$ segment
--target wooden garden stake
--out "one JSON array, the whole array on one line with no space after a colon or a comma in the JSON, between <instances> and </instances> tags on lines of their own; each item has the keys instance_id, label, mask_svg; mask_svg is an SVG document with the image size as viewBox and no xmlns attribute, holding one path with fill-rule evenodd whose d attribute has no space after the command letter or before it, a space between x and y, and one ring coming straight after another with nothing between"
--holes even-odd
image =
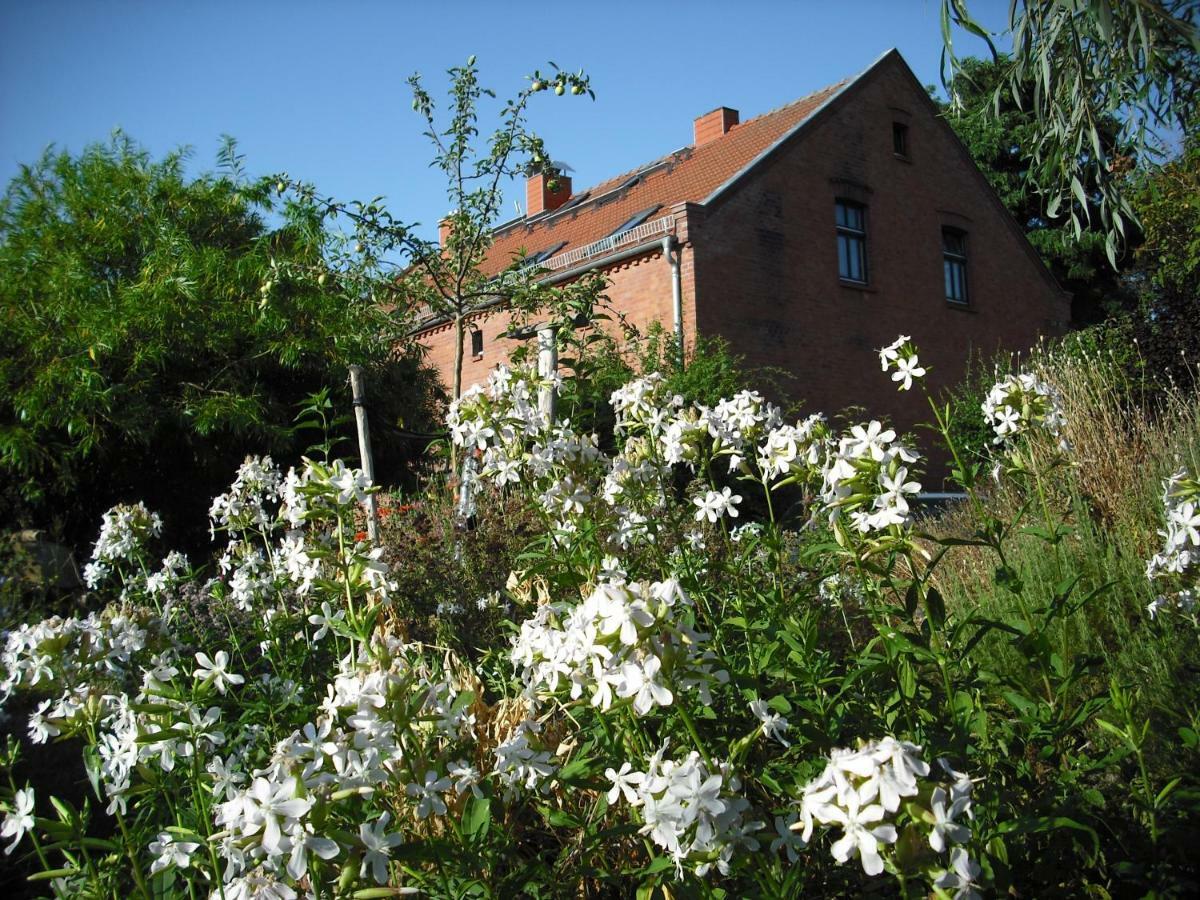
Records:
<instances>
[{"instance_id":1,"label":"wooden garden stake","mask_svg":"<svg viewBox=\"0 0 1200 900\"><path fill-rule=\"evenodd\" d=\"M362 470L374 486L375 480L373 457L370 442L367 414L364 399L365 394L363 372L361 366L353 365L349 367L352 392L352 401L355 413ZM378 507L375 493L371 493L366 499L367 525L368 538L374 543L378 541Z\"/></svg>"}]
</instances>

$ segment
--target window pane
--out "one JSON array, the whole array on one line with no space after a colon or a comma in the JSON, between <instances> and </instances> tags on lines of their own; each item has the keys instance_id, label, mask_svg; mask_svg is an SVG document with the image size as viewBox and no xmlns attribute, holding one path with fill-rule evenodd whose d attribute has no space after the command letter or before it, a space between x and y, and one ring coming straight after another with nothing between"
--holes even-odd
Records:
<instances>
[{"instance_id":1,"label":"window pane","mask_svg":"<svg viewBox=\"0 0 1200 900\"><path fill-rule=\"evenodd\" d=\"M944 262L946 290L946 299L953 302L967 303L966 288L966 272L965 265L961 260L947 257Z\"/></svg>"},{"instance_id":2,"label":"window pane","mask_svg":"<svg viewBox=\"0 0 1200 900\"><path fill-rule=\"evenodd\" d=\"M965 242L963 234L954 230L943 229L943 243L945 251L965 256Z\"/></svg>"},{"instance_id":3,"label":"window pane","mask_svg":"<svg viewBox=\"0 0 1200 900\"><path fill-rule=\"evenodd\" d=\"M860 238L845 234L838 234L839 265L839 276L844 279L858 281L865 281L865 242Z\"/></svg>"}]
</instances>

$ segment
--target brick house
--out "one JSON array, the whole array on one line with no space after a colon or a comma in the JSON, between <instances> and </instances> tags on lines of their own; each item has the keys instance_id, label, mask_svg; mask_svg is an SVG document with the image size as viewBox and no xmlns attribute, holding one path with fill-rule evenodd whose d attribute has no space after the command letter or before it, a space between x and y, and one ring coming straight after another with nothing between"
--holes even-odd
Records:
<instances>
[{"instance_id":1,"label":"brick house","mask_svg":"<svg viewBox=\"0 0 1200 900\"><path fill-rule=\"evenodd\" d=\"M610 302L642 330L656 319L690 342L697 333L723 336L750 366L776 366L794 375L789 393L807 409L834 412L854 404L907 428L929 413L918 394L898 394L880 372L876 351L901 333L913 335L934 387L952 384L962 375L969 355L1028 349L1040 335L1061 333L1069 320L1069 302L900 55L893 48L862 73L743 123L737 111L722 106L694 120L693 143L646 165L579 192L564 175L553 192L542 175L528 178L526 215L497 227L485 270L502 271L520 250L536 258L554 283L597 269L607 277ZM504 309L492 307L473 317L465 351L463 385L480 382L513 346ZM454 348L451 326L430 320L419 333L431 361L451 384Z\"/></svg>"}]
</instances>

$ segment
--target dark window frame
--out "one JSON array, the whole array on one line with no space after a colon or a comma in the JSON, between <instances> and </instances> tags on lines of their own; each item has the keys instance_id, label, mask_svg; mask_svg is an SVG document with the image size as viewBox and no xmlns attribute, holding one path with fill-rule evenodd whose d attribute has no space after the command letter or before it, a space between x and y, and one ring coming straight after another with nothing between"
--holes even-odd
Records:
<instances>
[{"instance_id":1,"label":"dark window frame","mask_svg":"<svg viewBox=\"0 0 1200 900\"><path fill-rule=\"evenodd\" d=\"M481 357L483 354L483 334L481 330L477 328L471 328L471 348L473 357Z\"/></svg>"},{"instance_id":2,"label":"dark window frame","mask_svg":"<svg viewBox=\"0 0 1200 900\"><path fill-rule=\"evenodd\" d=\"M909 127L905 122L893 121L893 151L896 156L906 159L910 158L909 147Z\"/></svg>"},{"instance_id":3,"label":"dark window frame","mask_svg":"<svg viewBox=\"0 0 1200 900\"><path fill-rule=\"evenodd\" d=\"M839 279L844 282L864 285L869 283L869 270L867 250L867 207L863 204L847 198L838 198L835 202L835 221L837 241Z\"/></svg>"},{"instance_id":4,"label":"dark window frame","mask_svg":"<svg viewBox=\"0 0 1200 900\"><path fill-rule=\"evenodd\" d=\"M967 233L962 229L949 226L942 226L943 286L946 302L959 306L968 306L970 302L968 271L969 255L967 245Z\"/></svg>"}]
</instances>

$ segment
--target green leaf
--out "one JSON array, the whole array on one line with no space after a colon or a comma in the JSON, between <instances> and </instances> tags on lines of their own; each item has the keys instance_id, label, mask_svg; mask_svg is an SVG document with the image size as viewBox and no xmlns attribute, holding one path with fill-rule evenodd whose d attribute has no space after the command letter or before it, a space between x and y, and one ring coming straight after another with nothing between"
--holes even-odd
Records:
<instances>
[{"instance_id":1,"label":"green leaf","mask_svg":"<svg viewBox=\"0 0 1200 900\"><path fill-rule=\"evenodd\" d=\"M59 869L47 870L30 875L26 880L30 882L37 882L69 877L75 876L81 874L81 870L77 868L61 868Z\"/></svg>"},{"instance_id":2,"label":"green leaf","mask_svg":"<svg viewBox=\"0 0 1200 900\"><path fill-rule=\"evenodd\" d=\"M475 842L486 835L490 829L491 815L489 797L479 798L471 797L468 801L464 810L462 824L463 832L469 841Z\"/></svg>"}]
</instances>

